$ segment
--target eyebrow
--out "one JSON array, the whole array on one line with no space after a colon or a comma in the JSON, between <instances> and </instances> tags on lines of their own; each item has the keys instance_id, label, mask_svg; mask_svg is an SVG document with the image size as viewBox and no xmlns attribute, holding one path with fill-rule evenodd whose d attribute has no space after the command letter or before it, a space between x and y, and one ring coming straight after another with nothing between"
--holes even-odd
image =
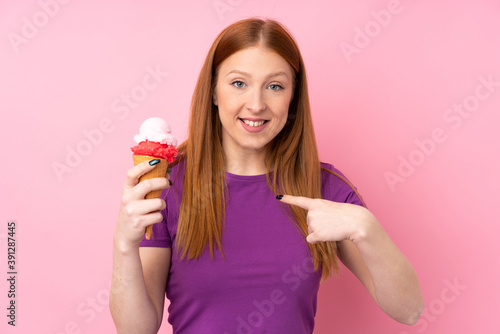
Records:
<instances>
[{"instance_id":1,"label":"eyebrow","mask_svg":"<svg viewBox=\"0 0 500 334\"><path fill-rule=\"evenodd\" d=\"M237 70L232 70L225 75L227 76L233 73L241 74L247 76L251 77L251 74L243 71ZM281 71L279 72L273 73L267 76L266 79L282 75L286 76L288 79L288 75L285 72Z\"/></svg>"}]
</instances>

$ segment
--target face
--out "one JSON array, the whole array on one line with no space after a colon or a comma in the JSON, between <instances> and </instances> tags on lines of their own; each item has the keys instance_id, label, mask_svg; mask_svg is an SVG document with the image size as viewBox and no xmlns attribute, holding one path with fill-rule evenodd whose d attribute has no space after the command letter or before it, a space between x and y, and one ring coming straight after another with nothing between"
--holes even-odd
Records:
<instances>
[{"instance_id":1,"label":"face","mask_svg":"<svg viewBox=\"0 0 500 334\"><path fill-rule=\"evenodd\" d=\"M222 137L224 149L227 155L233 152L263 152L266 146L283 128L287 120L289 106L293 95L293 73L289 64L275 52L263 47L259 46L247 48L233 54L224 61L219 67L216 85L213 97L214 104L218 106L219 114L223 129Z\"/></svg>"}]
</instances>

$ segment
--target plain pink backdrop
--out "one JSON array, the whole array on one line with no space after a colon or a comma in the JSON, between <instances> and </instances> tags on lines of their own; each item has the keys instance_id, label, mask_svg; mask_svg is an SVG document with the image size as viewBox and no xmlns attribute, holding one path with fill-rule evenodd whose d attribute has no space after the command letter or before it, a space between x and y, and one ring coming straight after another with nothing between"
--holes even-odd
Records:
<instances>
[{"instance_id":1,"label":"plain pink backdrop","mask_svg":"<svg viewBox=\"0 0 500 334\"><path fill-rule=\"evenodd\" d=\"M5 0L0 2L0 136L4 161L1 168L0 257L1 277L7 277L7 222L17 222L17 327L7 326L7 279L0 279L0 333L115 333L107 304L112 263L111 242L125 173L132 165L131 152L132 138L144 118L158 115L166 118L180 139L185 139L191 95L202 63L212 41L223 28L237 20L253 16L270 17L285 23L297 40L306 63L314 121L321 159L341 169L354 183L377 218L418 271L426 301L426 314L414 328L398 324L380 311L359 282L344 267L339 278L332 278L321 285L315 334L499 333L500 265L497 241L500 231L498 222L500 118L500 2L491 0L471 1L380 0L348 2L336 0L286 1L282 0L252 1L232 0L174 1L23 1ZM146 90L142 82L152 70L159 72L154 89ZM468 111L461 116L452 108L466 104ZM66 160L71 150L80 151L80 159ZM131 93L136 102L128 106L121 100ZM172 333L165 316L161 333ZM68 166L58 177L53 165ZM389 173L396 183L391 186L386 178ZM487 88L483 80L495 82Z\"/></svg>"}]
</instances>

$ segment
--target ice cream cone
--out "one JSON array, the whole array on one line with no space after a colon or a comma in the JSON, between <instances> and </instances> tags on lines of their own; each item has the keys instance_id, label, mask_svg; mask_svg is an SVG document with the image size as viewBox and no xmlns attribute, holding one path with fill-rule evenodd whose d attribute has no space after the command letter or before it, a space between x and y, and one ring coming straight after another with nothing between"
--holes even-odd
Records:
<instances>
[{"instance_id":1,"label":"ice cream cone","mask_svg":"<svg viewBox=\"0 0 500 334\"><path fill-rule=\"evenodd\" d=\"M139 182L149 179L160 177L166 177L168 165L167 159L159 159L160 163L156 165L154 169L140 177ZM149 161L154 159L158 159L158 158L151 156L137 155L133 155L134 166L135 165L139 164L145 161ZM162 190L156 190L148 193L145 197L146 199L155 198L159 198ZM150 240L153 225L149 225L146 229L146 239Z\"/></svg>"},{"instance_id":2,"label":"ice cream cone","mask_svg":"<svg viewBox=\"0 0 500 334\"><path fill-rule=\"evenodd\" d=\"M166 121L157 117L152 117L145 120L141 125L139 129L139 134L134 135L134 141L138 144L132 148L134 163L136 165L145 161L149 161L155 159L159 159L160 163L154 169L140 177L139 182L149 179L159 177L165 177L167 173L168 164L174 162L178 151L175 146L177 145L177 138L171 132L170 127ZM156 198L160 198L162 190L155 190L145 195L145 199ZM150 239L152 231L152 224L146 228L146 239Z\"/></svg>"}]
</instances>

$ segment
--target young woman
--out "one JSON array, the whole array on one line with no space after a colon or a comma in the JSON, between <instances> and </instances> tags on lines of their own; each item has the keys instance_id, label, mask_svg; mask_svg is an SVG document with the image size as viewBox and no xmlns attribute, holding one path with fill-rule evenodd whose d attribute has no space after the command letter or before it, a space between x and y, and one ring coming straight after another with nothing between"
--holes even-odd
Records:
<instances>
[{"instance_id":1,"label":"young woman","mask_svg":"<svg viewBox=\"0 0 500 334\"><path fill-rule=\"evenodd\" d=\"M168 177L138 183L139 176L155 167L156 160L138 165L129 170L123 191L122 202L114 236L113 255L114 264L110 300L110 308L118 333L155 333L159 330L164 310L165 293L170 302L168 319L175 334L294 333L313 333L319 283L338 269L337 257L356 275L382 310L397 321L408 324L416 323L424 307L418 279L412 266L390 239L377 220L366 207L355 187L333 166L319 161L310 112L305 68L297 44L281 24L272 20L248 19L233 24L221 32L211 47L202 69L193 95L188 139L179 148L179 156ZM161 199L144 199L145 194L154 189L164 189ZM144 239L144 228L154 223L153 239Z\"/></svg>"}]
</instances>

